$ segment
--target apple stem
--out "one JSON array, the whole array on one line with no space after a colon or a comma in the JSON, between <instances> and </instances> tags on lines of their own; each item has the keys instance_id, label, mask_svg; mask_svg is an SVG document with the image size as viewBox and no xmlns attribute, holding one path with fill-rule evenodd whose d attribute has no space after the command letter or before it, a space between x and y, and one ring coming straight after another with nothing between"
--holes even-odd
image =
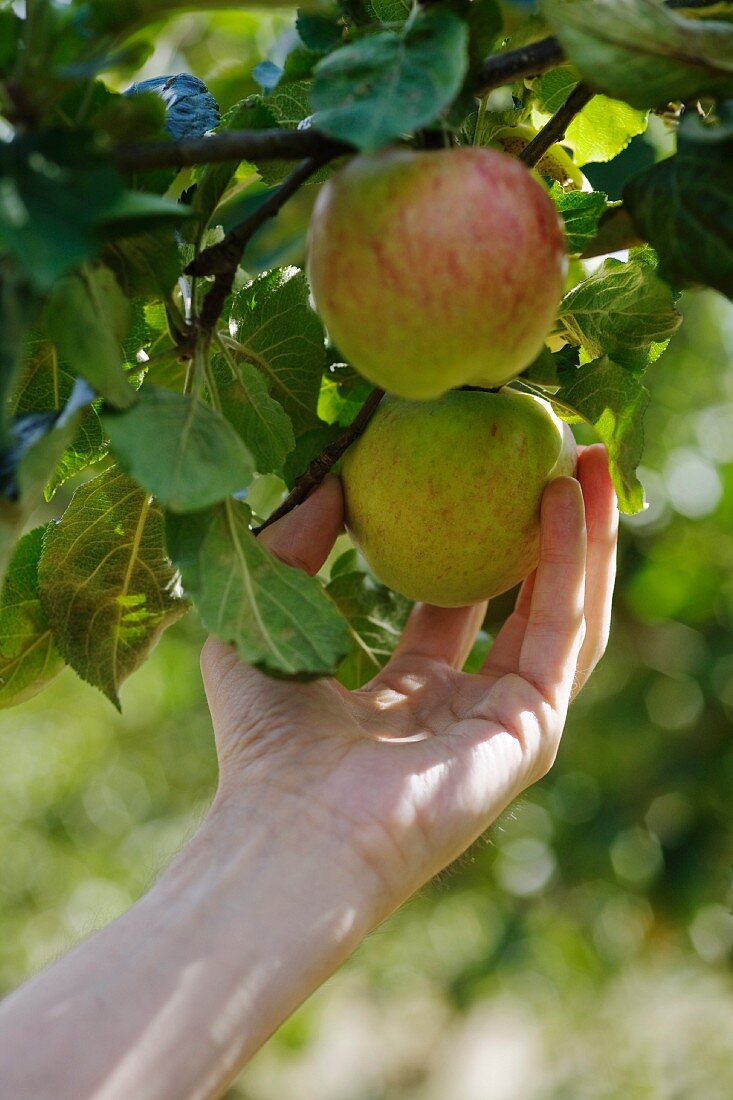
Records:
<instances>
[{"instance_id":1,"label":"apple stem","mask_svg":"<svg viewBox=\"0 0 733 1100\"><path fill-rule=\"evenodd\" d=\"M384 396L383 389L374 388L348 427L313 459L304 473L298 477L291 492L282 504L258 527L253 529L256 535L287 514L304 501L317 486L322 482L333 466L342 456L348 448L364 431Z\"/></svg>"}]
</instances>

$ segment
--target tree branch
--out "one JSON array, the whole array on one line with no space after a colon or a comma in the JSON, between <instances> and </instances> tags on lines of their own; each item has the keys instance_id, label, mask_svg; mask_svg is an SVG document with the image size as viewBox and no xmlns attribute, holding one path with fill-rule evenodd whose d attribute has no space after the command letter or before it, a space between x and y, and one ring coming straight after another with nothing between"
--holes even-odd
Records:
<instances>
[{"instance_id":1,"label":"tree branch","mask_svg":"<svg viewBox=\"0 0 733 1100\"><path fill-rule=\"evenodd\" d=\"M328 138L314 128L300 130L285 130L281 129L229 131L203 138L185 139L175 142L165 141L125 143L115 147L114 158L117 165L123 171L144 171L160 168L178 168L207 163L217 163L240 160L293 159L323 155L328 159L354 151L352 146ZM474 91L479 96L518 79L542 73L564 62L564 53L556 38L547 38L517 49L497 54L486 59L479 73Z\"/></svg>"},{"instance_id":2,"label":"tree branch","mask_svg":"<svg viewBox=\"0 0 733 1100\"><path fill-rule=\"evenodd\" d=\"M198 319L198 329L211 333L220 317L226 301L232 290L237 270L246 245L255 233L267 220L275 215L304 182L321 167L327 158L321 157L309 157L299 164L279 187L273 191L257 210L218 244L202 252L186 269L186 273L193 276L215 275L214 283L203 303Z\"/></svg>"},{"instance_id":3,"label":"tree branch","mask_svg":"<svg viewBox=\"0 0 733 1100\"><path fill-rule=\"evenodd\" d=\"M593 97L594 93L587 85L581 82L574 89L563 104L521 152L518 157L529 167L535 166L547 152L551 146L563 138L569 125L575 117L588 103Z\"/></svg>"},{"instance_id":4,"label":"tree branch","mask_svg":"<svg viewBox=\"0 0 733 1100\"><path fill-rule=\"evenodd\" d=\"M333 466L342 456L351 444L362 434L375 412L384 395L384 390L375 387L351 423L338 438L330 444L312 461L307 469L297 480L291 492L286 499L254 533L258 534L287 514L304 501L315 488L322 482Z\"/></svg>"},{"instance_id":5,"label":"tree branch","mask_svg":"<svg viewBox=\"0 0 733 1100\"><path fill-rule=\"evenodd\" d=\"M484 61L478 75L473 91L477 96L482 96L493 90L518 80L539 75L565 62L565 54L558 40L554 37L548 37L519 48L492 55Z\"/></svg>"},{"instance_id":6,"label":"tree branch","mask_svg":"<svg viewBox=\"0 0 733 1100\"><path fill-rule=\"evenodd\" d=\"M124 171L145 171L161 168L179 168L204 164L246 160L252 161L274 159L292 160L319 156L334 157L342 153L353 152L353 148L346 144L332 140L314 129L293 130L277 129L237 130L227 131L207 137L184 139L177 141L159 141L124 143L116 146L113 156L118 168Z\"/></svg>"}]
</instances>

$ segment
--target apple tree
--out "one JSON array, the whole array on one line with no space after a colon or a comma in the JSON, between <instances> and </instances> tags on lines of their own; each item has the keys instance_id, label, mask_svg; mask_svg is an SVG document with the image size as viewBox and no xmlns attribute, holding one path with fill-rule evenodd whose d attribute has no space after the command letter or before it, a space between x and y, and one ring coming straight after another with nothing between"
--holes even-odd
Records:
<instances>
[{"instance_id":1,"label":"apple tree","mask_svg":"<svg viewBox=\"0 0 733 1100\"><path fill-rule=\"evenodd\" d=\"M27 700L68 664L118 706L120 685L145 660L163 631L192 607L208 630L234 645L244 659L278 677L336 674L351 687L367 680L387 658L407 613L408 601L374 581L352 549L332 562L328 579L308 577L272 558L256 538L259 528L301 503L364 430L382 399L330 337L313 306L305 265L309 224L319 192L352 159L390 146L421 151L489 147L522 161L544 188L564 225L570 270L542 351L510 385L549 400L560 418L591 431L606 444L620 507L630 514L644 505L636 470L643 453L644 371L658 361L681 320L676 305L682 288L704 286L733 296L733 4L714 0L542 0L449 0L411 5L401 0L331 0L298 11L286 50L241 76L244 96L224 113L203 83L188 73L135 78L147 54L150 24L179 10L247 6L234 0L25 0L0 0L0 562L0 706ZM614 161L651 124L665 128L670 154L628 177L619 200L589 186L583 166ZM365 332L380 342L380 316L364 316Z\"/></svg>"}]
</instances>

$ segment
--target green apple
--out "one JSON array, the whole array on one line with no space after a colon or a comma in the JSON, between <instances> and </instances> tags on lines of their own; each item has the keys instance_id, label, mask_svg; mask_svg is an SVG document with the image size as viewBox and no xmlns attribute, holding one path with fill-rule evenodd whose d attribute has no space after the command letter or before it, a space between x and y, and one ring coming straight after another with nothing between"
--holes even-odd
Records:
<instances>
[{"instance_id":1,"label":"green apple","mask_svg":"<svg viewBox=\"0 0 733 1100\"><path fill-rule=\"evenodd\" d=\"M555 416L547 401L507 389L497 392L458 389L428 404L386 396L362 435L347 451L342 463L347 529L379 580L409 598L448 607L468 605L499 594L525 578L538 564L540 541L540 500L547 483L555 477L574 474L577 449L570 429Z\"/></svg>"},{"instance_id":2,"label":"green apple","mask_svg":"<svg viewBox=\"0 0 733 1100\"><path fill-rule=\"evenodd\" d=\"M553 204L542 186L519 160L491 148L461 148L429 152L394 149L374 155L356 157L322 187L311 219L308 268L315 304L337 348L365 378L390 392L414 400L430 399L463 384L497 387L517 376L538 354L555 319L562 296L567 263L563 229Z\"/></svg>"}]
</instances>

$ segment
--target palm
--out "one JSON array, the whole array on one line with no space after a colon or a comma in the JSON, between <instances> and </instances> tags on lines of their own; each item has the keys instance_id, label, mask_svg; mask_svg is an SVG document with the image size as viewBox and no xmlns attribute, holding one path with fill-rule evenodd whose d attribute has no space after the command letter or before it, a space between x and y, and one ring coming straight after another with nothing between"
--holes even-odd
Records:
<instances>
[{"instance_id":1,"label":"palm","mask_svg":"<svg viewBox=\"0 0 733 1100\"><path fill-rule=\"evenodd\" d=\"M585 540L579 494L557 492L543 514L543 560L536 574L525 583L514 611L501 630L479 675L460 671L483 618L484 607L448 610L419 605L415 608L393 659L371 683L352 693L332 680L303 685L273 680L243 665L228 648L212 640L205 651L204 670L218 740L223 782L294 795L307 813L324 814L389 884L396 902L461 852L518 793L545 772L554 759L571 692L581 686L605 645L615 536L615 513L603 455L594 447L581 456L579 475L585 495L588 530L588 595L585 599ZM274 528L270 548L282 555ZM583 643L584 618L589 624Z\"/></svg>"}]
</instances>

